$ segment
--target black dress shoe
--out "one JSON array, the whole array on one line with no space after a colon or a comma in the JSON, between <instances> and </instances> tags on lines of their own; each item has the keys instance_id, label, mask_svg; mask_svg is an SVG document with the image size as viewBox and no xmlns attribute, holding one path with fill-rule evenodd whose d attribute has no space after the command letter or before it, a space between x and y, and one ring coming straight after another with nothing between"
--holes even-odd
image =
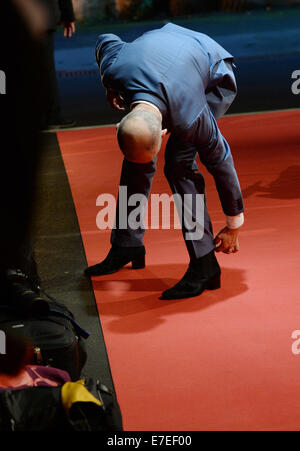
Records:
<instances>
[{"instance_id":1,"label":"black dress shoe","mask_svg":"<svg viewBox=\"0 0 300 451\"><path fill-rule=\"evenodd\" d=\"M180 299L198 296L203 293L204 290L215 290L221 287L220 280L221 271L215 255L213 251L191 263L190 264L187 271L181 280L173 287L163 292L160 299L165 300Z\"/></svg>"},{"instance_id":2,"label":"black dress shoe","mask_svg":"<svg viewBox=\"0 0 300 451\"><path fill-rule=\"evenodd\" d=\"M98 276L103 275L112 274L120 270L124 266L132 261L132 269L141 269L145 267L145 250L144 246L134 247L126 247L112 246L110 251L105 260L100 263L93 266L89 267L84 271L87 276Z\"/></svg>"}]
</instances>

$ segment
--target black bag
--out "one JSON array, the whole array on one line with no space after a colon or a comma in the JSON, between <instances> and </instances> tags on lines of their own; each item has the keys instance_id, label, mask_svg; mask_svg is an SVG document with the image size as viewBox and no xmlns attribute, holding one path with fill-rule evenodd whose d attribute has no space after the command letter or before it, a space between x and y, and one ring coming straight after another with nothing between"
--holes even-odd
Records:
<instances>
[{"instance_id":1,"label":"black bag","mask_svg":"<svg viewBox=\"0 0 300 451\"><path fill-rule=\"evenodd\" d=\"M84 340L88 338L89 333L80 327L75 321L72 313L64 305L57 302L43 300L43 308L39 308L35 309L35 304L25 312L23 308L20 312L17 307L13 305L0 305L0 330L10 336L16 336L21 338L30 340L34 348L34 359L33 363L43 366L49 366L61 369L68 372L72 380L76 380L80 378L81 372L87 360L87 354Z\"/></svg>"},{"instance_id":2,"label":"black bag","mask_svg":"<svg viewBox=\"0 0 300 451\"><path fill-rule=\"evenodd\" d=\"M18 390L5 390L0 393L0 431L89 431L123 431L121 411L118 404L112 392L105 386L98 381L89 379L83 382L84 388L89 394L93 395L94 399L85 400L80 401L80 396L77 396L73 401L69 399L64 404L64 399L63 390L65 385L57 387L37 387Z\"/></svg>"}]
</instances>

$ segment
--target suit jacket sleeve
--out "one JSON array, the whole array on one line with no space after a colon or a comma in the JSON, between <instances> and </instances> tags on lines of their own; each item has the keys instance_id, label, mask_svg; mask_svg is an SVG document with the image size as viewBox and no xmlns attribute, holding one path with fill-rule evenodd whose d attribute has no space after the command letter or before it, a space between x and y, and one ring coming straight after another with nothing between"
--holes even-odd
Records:
<instances>
[{"instance_id":1,"label":"suit jacket sleeve","mask_svg":"<svg viewBox=\"0 0 300 451\"><path fill-rule=\"evenodd\" d=\"M224 213L229 216L234 216L244 211L244 205L240 186L229 145L219 130L217 123L207 103L200 114L186 130L186 139L196 145L198 149L199 155L201 161L214 178Z\"/></svg>"},{"instance_id":2,"label":"suit jacket sleeve","mask_svg":"<svg viewBox=\"0 0 300 451\"><path fill-rule=\"evenodd\" d=\"M216 120L207 102L204 85L198 77L191 77L180 72L174 82L174 77L171 85L165 84L166 90L169 101L171 132L178 136L182 141L190 142L196 146L201 161L214 178L221 203L225 215L230 216L235 216L244 211L243 199L239 182L235 168L229 145L219 130Z\"/></svg>"},{"instance_id":3,"label":"suit jacket sleeve","mask_svg":"<svg viewBox=\"0 0 300 451\"><path fill-rule=\"evenodd\" d=\"M112 88L114 84L114 77L110 76L109 69L117 57L120 51L124 44L122 40L117 36L113 34L103 34L98 37L96 44L95 54L97 63L99 67L102 83L105 88Z\"/></svg>"},{"instance_id":4,"label":"suit jacket sleeve","mask_svg":"<svg viewBox=\"0 0 300 451\"><path fill-rule=\"evenodd\" d=\"M74 10L73 7L72 0L58 0L61 13L61 20L70 22L74 22L75 20Z\"/></svg>"}]
</instances>

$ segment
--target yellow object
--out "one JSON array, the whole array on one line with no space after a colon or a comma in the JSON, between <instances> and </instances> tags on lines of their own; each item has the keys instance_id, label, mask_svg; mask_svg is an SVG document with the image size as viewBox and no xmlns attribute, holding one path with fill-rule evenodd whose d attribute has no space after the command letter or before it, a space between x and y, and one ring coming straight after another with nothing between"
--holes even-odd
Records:
<instances>
[{"instance_id":1,"label":"yellow object","mask_svg":"<svg viewBox=\"0 0 300 451\"><path fill-rule=\"evenodd\" d=\"M101 407L102 403L96 398L86 389L84 380L80 380L75 382L68 382L63 385L61 391L61 396L63 407L68 415L70 410L72 405L78 402L87 402L95 404Z\"/></svg>"}]
</instances>

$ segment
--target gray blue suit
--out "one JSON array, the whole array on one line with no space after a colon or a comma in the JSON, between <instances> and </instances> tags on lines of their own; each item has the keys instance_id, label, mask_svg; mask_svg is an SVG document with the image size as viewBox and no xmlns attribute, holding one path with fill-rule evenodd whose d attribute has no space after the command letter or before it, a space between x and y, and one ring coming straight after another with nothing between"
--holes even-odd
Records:
<instances>
[{"instance_id":1,"label":"gray blue suit","mask_svg":"<svg viewBox=\"0 0 300 451\"><path fill-rule=\"evenodd\" d=\"M165 158L165 173L173 193L194 195L205 193L205 184L203 176L197 172L196 159L197 155L214 178L224 213L229 216L234 216L244 211L242 195L229 146L219 130L216 120L226 112L236 96L236 83L232 68L233 56L206 35L170 23L160 29L147 32L131 43L126 43L113 34L99 35L96 48L96 58L100 68L101 79L104 87L116 90L123 94L127 106L139 100L150 102L158 107L163 116L163 128L167 128L171 134L167 144ZM157 161L145 164L130 163L124 158L120 185L128 186L128 195L139 193L149 195ZM212 226L207 210L205 209L205 229L203 239L194 241L185 241L191 260L207 254L214 248ZM112 231L111 243L121 246L142 246L144 229L134 230L117 230ZM183 224L184 237L186 231Z\"/></svg>"}]
</instances>

